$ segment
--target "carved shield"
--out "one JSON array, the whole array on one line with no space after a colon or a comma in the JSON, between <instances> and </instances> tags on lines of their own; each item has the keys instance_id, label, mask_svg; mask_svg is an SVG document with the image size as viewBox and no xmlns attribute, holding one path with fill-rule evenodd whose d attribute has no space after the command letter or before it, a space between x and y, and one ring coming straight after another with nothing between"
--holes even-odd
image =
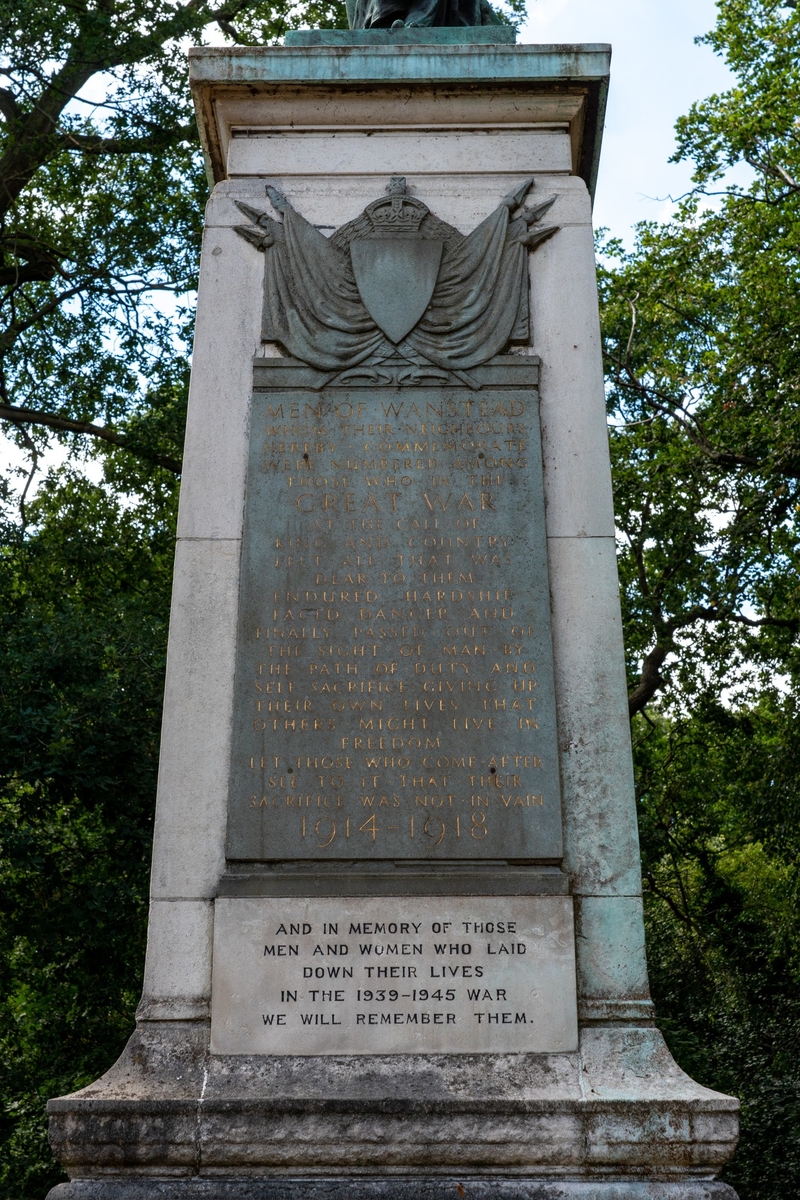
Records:
<instances>
[{"instance_id":1,"label":"carved shield","mask_svg":"<svg viewBox=\"0 0 800 1200\"><path fill-rule=\"evenodd\" d=\"M439 240L390 236L354 240L349 247L356 281L362 301L379 328L394 343L401 341L419 321L429 304L436 283L444 244Z\"/></svg>"}]
</instances>

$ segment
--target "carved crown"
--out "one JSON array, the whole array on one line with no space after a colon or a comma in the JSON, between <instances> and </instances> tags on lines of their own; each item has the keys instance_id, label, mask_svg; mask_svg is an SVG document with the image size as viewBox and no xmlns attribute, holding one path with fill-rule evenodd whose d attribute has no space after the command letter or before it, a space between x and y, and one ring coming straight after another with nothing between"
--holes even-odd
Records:
<instances>
[{"instance_id":1,"label":"carved crown","mask_svg":"<svg viewBox=\"0 0 800 1200\"><path fill-rule=\"evenodd\" d=\"M422 222L429 212L427 206L408 195L405 177L392 177L387 189L388 196L373 202L365 208L364 213L372 225L374 232L383 236L392 236L409 237L417 235Z\"/></svg>"}]
</instances>

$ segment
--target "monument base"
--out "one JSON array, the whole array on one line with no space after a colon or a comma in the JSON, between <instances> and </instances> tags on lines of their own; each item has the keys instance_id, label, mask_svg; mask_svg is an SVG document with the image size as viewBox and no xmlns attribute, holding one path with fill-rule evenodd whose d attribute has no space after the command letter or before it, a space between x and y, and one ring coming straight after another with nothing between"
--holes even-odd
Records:
<instances>
[{"instance_id":1,"label":"monument base","mask_svg":"<svg viewBox=\"0 0 800 1200\"><path fill-rule=\"evenodd\" d=\"M316 31L285 47L202 48L192 55L193 84L215 190L207 211L167 675L147 961L138 1028L119 1062L96 1083L49 1104L52 1149L70 1177L50 1200L736 1200L715 1178L736 1148L738 1101L697 1085L675 1065L654 1022L648 990L590 209L608 76L608 48L465 43L448 28L439 37Z\"/></svg>"},{"instance_id":2,"label":"monument base","mask_svg":"<svg viewBox=\"0 0 800 1200\"><path fill-rule=\"evenodd\" d=\"M48 1200L445 1200L449 1197L460 1200L736 1200L736 1194L727 1184L711 1181L652 1182L637 1180L612 1180L594 1181L511 1179L504 1177L448 1176L385 1176L377 1178L329 1177L284 1178L267 1180L204 1179L129 1179L76 1180L60 1185L50 1192Z\"/></svg>"},{"instance_id":3,"label":"monument base","mask_svg":"<svg viewBox=\"0 0 800 1200\"><path fill-rule=\"evenodd\" d=\"M51 1191L50 1200L429 1200L453 1197L493 1200L736 1200L732 1189L712 1179L732 1154L737 1132L737 1101L700 1087L676 1067L656 1027L646 1022L596 1022L582 1027L579 1051L565 1054L387 1055L355 1056L259 1056L210 1054L207 1022L143 1021L117 1064L103 1078L78 1093L49 1102L52 1148L73 1179Z\"/></svg>"}]
</instances>

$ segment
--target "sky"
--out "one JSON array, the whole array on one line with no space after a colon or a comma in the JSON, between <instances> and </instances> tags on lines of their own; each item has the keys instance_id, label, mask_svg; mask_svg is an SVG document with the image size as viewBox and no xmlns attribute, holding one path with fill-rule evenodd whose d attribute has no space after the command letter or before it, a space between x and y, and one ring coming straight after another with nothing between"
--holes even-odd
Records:
<instances>
[{"instance_id":1,"label":"sky","mask_svg":"<svg viewBox=\"0 0 800 1200\"><path fill-rule=\"evenodd\" d=\"M519 41L545 43L603 42L612 44L611 78L594 213L595 224L630 243L632 226L641 219L666 219L671 212L670 196L678 197L690 187L691 164L668 164L675 147L674 124L677 117L687 112L692 102L730 87L731 77L725 65L709 47L694 45L694 38L711 30L716 19L713 0L577 0L528 0L529 17L520 34Z\"/></svg>"}]
</instances>

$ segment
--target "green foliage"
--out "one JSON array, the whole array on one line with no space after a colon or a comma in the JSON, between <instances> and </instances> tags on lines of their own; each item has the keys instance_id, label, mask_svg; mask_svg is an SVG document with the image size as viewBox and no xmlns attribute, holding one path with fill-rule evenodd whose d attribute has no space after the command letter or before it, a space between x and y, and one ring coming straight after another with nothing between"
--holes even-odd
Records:
<instances>
[{"instance_id":1,"label":"green foliage","mask_svg":"<svg viewBox=\"0 0 800 1200\"><path fill-rule=\"evenodd\" d=\"M710 40L722 49L732 37L731 64L742 71L742 85L695 108L680 124L680 155L697 155L697 186L668 225L640 225L635 248L628 254L615 242L605 247L609 267L601 274L611 415L623 544L622 565L634 619L629 642L632 675L639 675L639 708L666 682L691 691L714 674L731 685L731 662L749 662L766 671L793 669L798 621L796 574L800 462L800 265L797 254L800 214L800 127L770 110L757 119L760 102L779 91L796 113L800 99L800 15L738 2L720 5L720 24ZM744 159L754 168L753 184L709 195L709 186L722 168ZM744 44L745 14L773 39Z\"/></svg>"},{"instance_id":2,"label":"green foliage","mask_svg":"<svg viewBox=\"0 0 800 1200\"><path fill-rule=\"evenodd\" d=\"M689 158L696 164L696 181L702 185L720 178L726 168L744 160L759 174L751 194L773 203L788 189L795 192L800 144L798 129L798 32L800 20L795 4L746 0L723 0L718 7L718 20L714 30L701 40L723 56L737 78L737 86L722 95L713 95L693 105L688 115L677 122L678 142L677 160Z\"/></svg>"},{"instance_id":3,"label":"green foliage","mask_svg":"<svg viewBox=\"0 0 800 1200\"><path fill-rule=\"evenodd\" d=\"M796 752L800 707L798 540L800 512L800 69L800 13L756 0L720 0L717 26L706 40L729 61L737 80L729 92L698 103L678 124L678 157L694 160L695 187L666 225L641 224L633 251L607 241L601 280L609 406L646 893L650 969L660 1022L680 1065L701 1082L742 1097L742 1140L726 1176L745 1200L778 1200L800 1191L800 1026L797 894L800 821ZM724 173L737 164L750 169L750 183L732 187Z\"/></svg>"},{"instance_id":4,"label":"green foliage","mask_svg":"<svg viewBox=\"0 0 800 1200\"><path fill-rule=\"evenodd\" d=\"M639 716L635 726L650 975L661 1027L680 1065L703 1084L742 1097L741 1147L724 1176L738 1190L742 1200L774 1200L796 1194L800 1175L800 915L798 911L800 820L800 785L796 752L800 721L796 700L765 691L749 708L735 711L712 700L700 701L691 715L682 719L658 717L650 726Z\"/></svg>"},{"instance_id":5,"label":"green foliage","mask_svg":"<svg viewBox=\"0 0 800 1200\"><path fill-rule=\"evenodd\" d=\"M112 490L65 471L50 479L30 508L36 532L8 537L0 572L0 998L0 1196L40 1197L62 1176L46 1147L44 1112L45 1100L89 1083L113 1063L131 1029L143 964L150 845L174 530L175 483L153 489L135 502L115 500Z\"/></svg>"},{"instance_id":6,"label":"green foliage","mask_svg":"<svg viewBox=\"0 0 800 1200\"><path fill-rule=\"evenodd\" d=\"M341 0L317 0L298 7L285 0L235 0L221 6L172 0L129 0L122 4L96 4L91 0L0 0L0 66L9 85L0 89L0 371L0 419L12 422L22 446L41 450L54 428L66 431L77 421L92 438L113 440L169 469L179 471L180 429L173 430L169 448L154 451L147 435L130 437L132 422L144 433L156 395L185 367L192 328L188 317L197 268L202 213L208 191L186 79L186 47L214 26L238 42L273 42L294 24L308 19L324 26L347 24Z\"/></svg>"},{"instance_id":7,"label":"green foliage","mask_svg":"<svg viewBox=\"0 0 800 1200\"><path fill-rule=\"evenodd\" d=\"M519 30L527 17L527 0L504 0L504 2L493 7L494 14L499 23L510 25Z\"/></svg>"}]
</instances>

